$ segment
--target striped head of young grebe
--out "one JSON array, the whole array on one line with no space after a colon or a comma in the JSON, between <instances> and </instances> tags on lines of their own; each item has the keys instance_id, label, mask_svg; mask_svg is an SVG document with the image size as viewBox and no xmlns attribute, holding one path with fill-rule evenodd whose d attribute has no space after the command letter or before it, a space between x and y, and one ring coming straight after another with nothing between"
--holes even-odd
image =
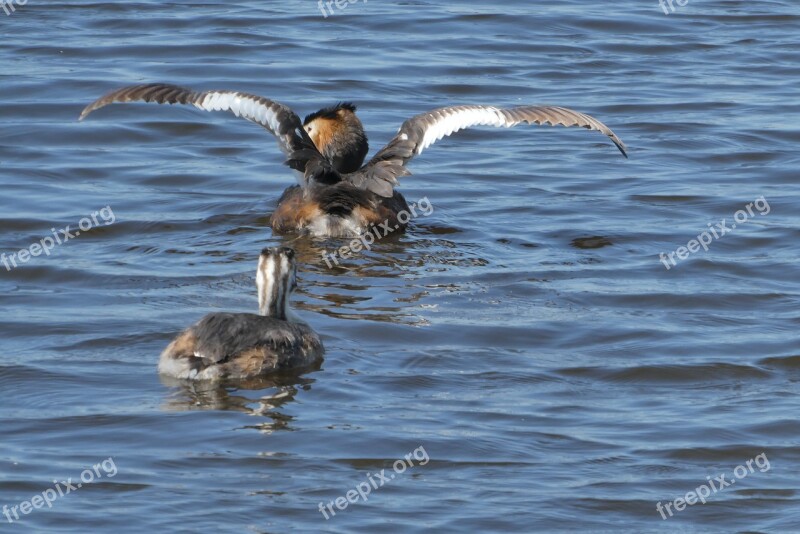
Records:
<instances>
[{"instance_id":1,"label":"striped head of young grebe","mask_svg":"<svg viewBox=\"0 0 800 534\"><path fill-rule=\"evenodd\" d=\"M289 300L292 294L297 287L295 251L288 247L264 248L260 255L257 271L256 282L258 294L260 315L288 321L297 322L295 317L290 308Z\"/></svg>"}]
</instances>

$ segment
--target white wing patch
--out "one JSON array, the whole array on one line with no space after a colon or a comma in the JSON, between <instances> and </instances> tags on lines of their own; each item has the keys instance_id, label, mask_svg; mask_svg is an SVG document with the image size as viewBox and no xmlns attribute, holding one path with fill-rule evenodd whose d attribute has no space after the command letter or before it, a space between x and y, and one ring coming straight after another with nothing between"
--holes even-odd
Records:
<instances>
[{"instance_id":1,"label":"white wing patch","mask_svg":"<svg viewBox=\"0 0 800 534\"><path fill-rule=\"evenodd\" d=\"M442 112L433 112L428 115L434 121L426 130L422 141L417 148L416 155L420 154L431 145L445 137L466 128L479 125L486 125L498 127L509 126L508 122L499 109L490 106L467 108L457 110L449 110L443 114Z\"/></svg>"},{"instance_id":2,"label":"white wing patch","mask_svg":"<svg viewBox=\"0 0 800 534\"><path fill-rule=\"evenodd\" d=\"M197 108L209 111L230 111L235 115L267 127L273 132L280 132L280 127L276 112L269 106L250 97L242 95L236 92L219 92L213 91L208 93L202 100L194 104Z\"/></svg>"}]
</instances>

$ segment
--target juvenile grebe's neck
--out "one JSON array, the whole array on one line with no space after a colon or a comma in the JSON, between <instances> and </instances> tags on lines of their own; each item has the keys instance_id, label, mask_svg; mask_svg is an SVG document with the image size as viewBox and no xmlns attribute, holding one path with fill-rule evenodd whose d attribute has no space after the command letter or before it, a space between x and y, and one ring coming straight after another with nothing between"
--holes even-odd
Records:
<instances>
[{"instance_id":1,"label":"juvenile grebe's neck","mask_svg":"<svg viewBox=\"0 0 800 534\"><path fill-rule=\"evenodd\" d=\"M284 247L263 250L259 259L256 281L258 293L260 315L286 321L295 319L295 315L290 311L289 301L291 294L296 286L296 267L294 259L294 251Z\"/></svg>"}]
</instances>

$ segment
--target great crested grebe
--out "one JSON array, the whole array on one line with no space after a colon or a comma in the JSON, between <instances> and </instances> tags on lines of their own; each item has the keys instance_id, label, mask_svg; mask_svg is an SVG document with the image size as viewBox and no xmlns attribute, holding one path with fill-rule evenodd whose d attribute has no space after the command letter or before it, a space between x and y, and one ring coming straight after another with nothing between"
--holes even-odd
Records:
<instances>
[{"instance_id":1,"label":"great crested grebe","mask_svg":"<svg viewBox=\"0 0 800 534\"><path fill-rule=\"evenodd\" d=\"M371 225L386 223L396 229L405 229L405 223L398 219L398 213L408 209L405 199L395 188L399 177L411 175L405 166L410 160L437 141L463 129L479 125L510 127L523 123L577 126L598 131L608 136L627 158L625 146L612 130L591 116L565 108L549 106L522 106L504 109L489 106L469 105L446 107L415 116L403 123L395 137L364 165L368 149L368 141L361 122L355 114L356 107L349 103L340 103L307 116L303 122L289 107L260 96L228 90L198 92L168 84L146 84L126 87L110 93L88 105L80 115L80 121L94 111L112 103L140 101L162 104L190 104L205 111L227 111L261 125L276 137L280 147L287 157L286 164L298 172L299 184L285 190L270 221L276 232L299 231L322 237L358 237Z\"/></svg>"},{"instance_id":2,"label":"great crested grebe","mask_svg":"<svg viewBox=\"0 0 800 534\"><path fill-rule=\"evenodd\" d=\"M158 368L161 374L181 379L210 380L255 378L273 371L309 366L322 358L324 348L317 334L290 310L289 297L296 287L295 251L289 247L265 248L260 255L256 278L260 314L238 313L211 313L183 332L170 343L161 355Z\"/></svg>"}]
</instances>

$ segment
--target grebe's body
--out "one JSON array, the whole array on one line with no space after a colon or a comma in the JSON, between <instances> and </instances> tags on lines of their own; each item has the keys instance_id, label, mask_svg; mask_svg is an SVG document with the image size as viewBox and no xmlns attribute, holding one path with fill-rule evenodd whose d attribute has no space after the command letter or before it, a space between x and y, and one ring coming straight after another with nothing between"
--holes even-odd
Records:
<instances>
[{"instance_id":1,"label":"grebe's body","mask_svg":"<svg viewBox=\"0 0 800 534\"><path fill-rule=\"evenodd\" d=\"M398 215L403 211L408 212L409 208L404 198L398 191L394 191L391 197L383 197L356 187L344 181L327 187L314 187L305 189L300 185L291 186L285 190L271 219L272 228L277 232L282 233L297 231L305 232L314 236L347 237L355 237L365 232L371 226L375 227L386 222L393 228L404 229L408 219L401 221Z\"/></svg>"},{"instance_id":2,"label":"grebe's body","mask_svg":"<svg viewBox=\"0 0 800 534\"><path fill-rule=\"evenodd\" d=\"M588 115L565 108L550 106L521 106L507 109L474 105L447 107L418 115L404 122L395 137L364 165L369 146L366 134L352 104L342 103L311 114L303 121L288 107L263 97L235 91L212 91L198 92L172 85L150 84L126 87L108 94L89 105L82 112L81 119L96 110L112 103L140 101L175 104L190 104L207 111L227 111L261 125L276 137L287 158L286 164L298 173L299 184L285 191L272 218L272 228L279 232L300 231L317 236L354 237L366 232L370 226L386 222L398 229L406 227L397 215L408 208L403 196L395 190L399 178L411 174L405 166L411 159L440 139L463 129L479 125L510 127L523 123L577 126L598 131L608 136L625 156L625 145L606 125Z\"/></svg>"},{"instance_id":3,"label":"grebe's body","mask_svg":"<svg viewBox=\"0 0 800 534\"><path fill-rule=\"evenodd\" d=\"M305 323L295 316L289 307L289 298L296 285L296 267L293 250L285 247L262 250L256 277L259 301L259 315L246 313L211 313L179 335L161 354L159 368L161 374L180 379L209 380L255 378L275 371L308 366L320 360L325 350L318 335Z\"/></svg>"}]
</instances>

